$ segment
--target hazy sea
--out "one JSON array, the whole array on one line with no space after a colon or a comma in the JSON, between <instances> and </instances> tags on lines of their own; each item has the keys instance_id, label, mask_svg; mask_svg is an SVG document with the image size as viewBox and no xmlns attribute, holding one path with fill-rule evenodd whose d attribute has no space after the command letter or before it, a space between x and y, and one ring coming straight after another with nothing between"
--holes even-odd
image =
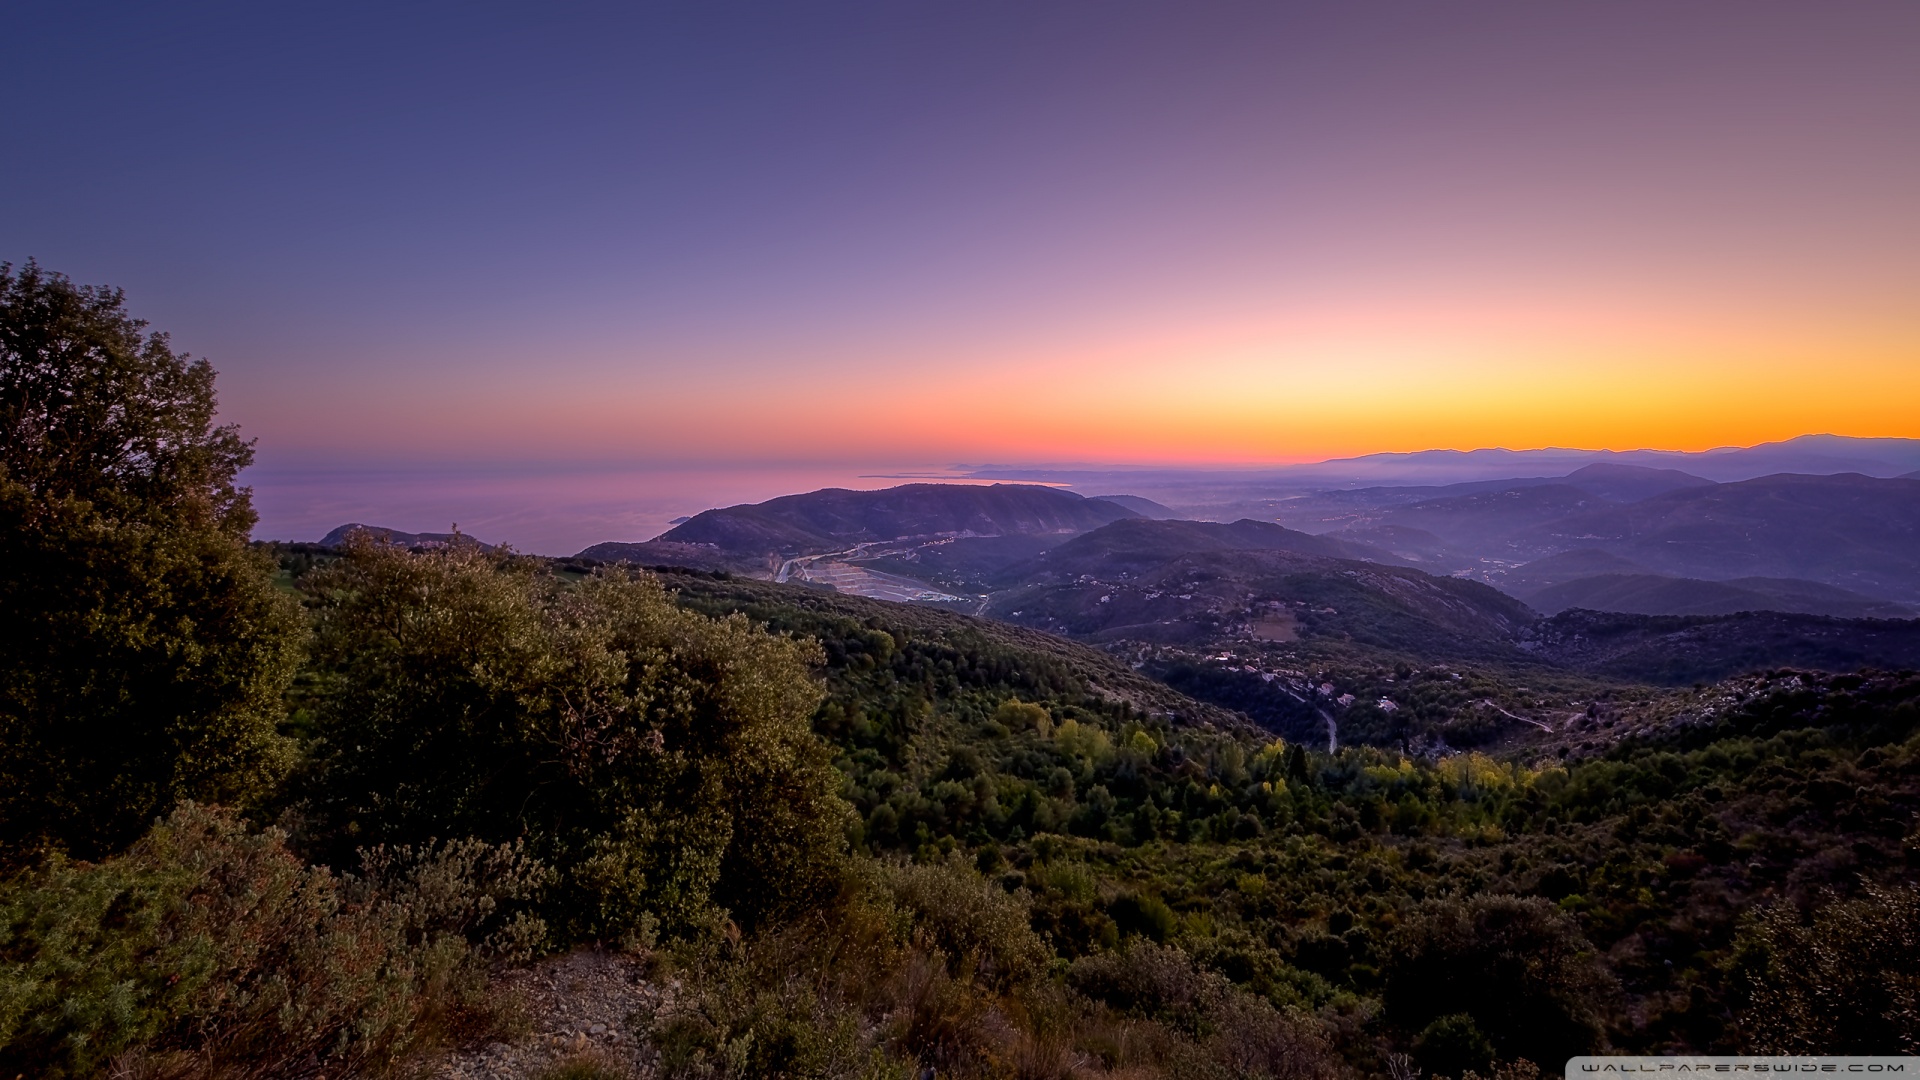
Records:
<instances>
[{"instance_id":1,"label":"hazy sea","mask_svg":"<svg viewBox=\"0 0 1920 1080\"><path fill-rule=\"evenodd\" d=\"M506 467L262 465L247 470L241 481L252 486L259 522L253 534L259 540L316 541L340 524L357 523L411 532L443 532L453 527L483 542L508 544L525 553L565 556L604 541L644 542L671 528L671 520L705 510L829 487L873 489L926 480L966 481L946 467L902 465L853 466L729 465L637 467L539 465Z\"/></svg>"}]
</instances>

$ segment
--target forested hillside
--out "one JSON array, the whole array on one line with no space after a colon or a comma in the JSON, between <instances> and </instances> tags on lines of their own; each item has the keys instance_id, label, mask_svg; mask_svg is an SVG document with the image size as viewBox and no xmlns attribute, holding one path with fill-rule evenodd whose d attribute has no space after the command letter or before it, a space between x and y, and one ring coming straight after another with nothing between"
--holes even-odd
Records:
<instances>
[{"instance_id":1,"label":"forested hillside","mask_svg":"<svg viewBox=\"0 0 1920 1080\"><path fill-rule=\"evenodd\" d=\"M1852 894L1870 909L1903 918L1899 890L1920 858L1920 680L1910 676L1830 677L1783 673L1677 695L1644 693L1594 705L1589 722L1519 762L1468 754L1423 762L1363 747L1333 755L1229 729L1206 732L1075 699L1072 689L980 679L931 698L922 727L886 737L845 707L924 663L878 656L853 644L878 630L910 642L918 635L873 607L860 634L829 653L830 699L816 723L838 747L865 849L935 859L956 850L1007 887L1031 891L1035 925L1086 987L1107 987L1109 956L1139 965L1198 962L1275 1003L1305 1009L1361 1041L1343 1045L1364 1070L1384 1048L1422 1049L1431 1068L1454 1071L1499 1057L1564 1058L1570 1046L1696 1050L1815 1044L1834 1035L1785 1034L1783 1020L1761 1017L1756 965L1786 987L1762 998L1807 1014L1791 951L1809 947L1792 920L1750 917L1770 902L1821 908ZM768 612L775 590L695 583L679 589L683 604ZM1850 1026L1857 1045L1908 1045L1893 1013L1822 1021ZM1547 969L1521 974L1530 949L1552 958ZM816 611L851 602L807 600Z\"/></svg>"}]
</instances>

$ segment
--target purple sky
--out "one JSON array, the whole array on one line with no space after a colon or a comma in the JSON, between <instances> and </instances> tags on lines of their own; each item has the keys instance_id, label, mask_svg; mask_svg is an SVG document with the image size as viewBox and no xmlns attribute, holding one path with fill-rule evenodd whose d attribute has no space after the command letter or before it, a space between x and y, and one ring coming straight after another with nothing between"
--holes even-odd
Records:
<instances>
[{"instance_id":1,"label":"purple sky","mask_svg":"<svg viewBox=\"0 0 1920 1080\"><path fill-rule=\"evenodd\" d=\"M15 4L1 14L0 256L127 288L133 308L219 368L226 414L260 439L262 504L335 505L266 484L348 467L402 476L538 467L579 480L602 470L788 469L840 474L981 460L1276 461L1438 446L1575 444L1696 448L1821 431L1920 436L1920 210L1920 6L1908 3L1662 2L1651 3L315 5ZM391 513L450 487L423 480Z\"/></svg>"}]
</instances>

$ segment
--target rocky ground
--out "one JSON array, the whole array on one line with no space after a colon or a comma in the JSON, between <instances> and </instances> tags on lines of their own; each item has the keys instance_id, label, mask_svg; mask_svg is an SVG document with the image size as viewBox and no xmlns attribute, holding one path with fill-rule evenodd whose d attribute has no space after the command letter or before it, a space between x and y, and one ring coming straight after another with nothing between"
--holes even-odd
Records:
<instances>
[{"instance_id":1,"label":"rocky ground","mask_svg":"<svg viewBox=\"0 0 1920 1080\"><path fill-rule=\"evenodd\" d=\"M633 1032L664 1007L671 989L648 981L643 961L628 955L602 951L578 951L507 975L502 982L507 992L520 997L529 1023L527 1035L452 1052L428 1072L436 1080L535 1080L554 1073L565 1075L647 1078L654 1075L654 1056L649 1047L634 1038ZM581 1066L577 1071L561 1069L567 1065Z\"/></svg>"}]
</instances>

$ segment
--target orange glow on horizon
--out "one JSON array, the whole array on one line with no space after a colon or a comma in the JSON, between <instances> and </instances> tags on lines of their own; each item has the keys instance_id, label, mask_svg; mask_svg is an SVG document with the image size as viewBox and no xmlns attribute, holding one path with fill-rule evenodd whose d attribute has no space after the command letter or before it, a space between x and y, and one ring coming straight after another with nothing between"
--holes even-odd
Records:
<instances>
[{"instance_id":1,"label":"orange glow on horizon","mask_svg":"<svg viewBox=\"0 0 1920 1080\"><path fill-rule=\"evenodd\" d=\"M1781 440L1812 432L1920 438L1920 331L1884 325L1869 332L1752 321L1736 334L1724 319L1677 320L1536 310L1529 318L1409 316L1390 322L1345 315L1265 329L1162 330L1139 341L1076 349L955 344L935 349L901 346L865 356L798 356L767 373L724 362L613 368L598 378L528 386L520 371L395 385L383 400L340 400L325 432L302 433L298 415L244 419L250 430L275 433L267 449L353 440L373 453L450 458L501 455L543 460L940 462L1281 463L1439 448L1707 449Z\"/></svg>"}]
</instances>

